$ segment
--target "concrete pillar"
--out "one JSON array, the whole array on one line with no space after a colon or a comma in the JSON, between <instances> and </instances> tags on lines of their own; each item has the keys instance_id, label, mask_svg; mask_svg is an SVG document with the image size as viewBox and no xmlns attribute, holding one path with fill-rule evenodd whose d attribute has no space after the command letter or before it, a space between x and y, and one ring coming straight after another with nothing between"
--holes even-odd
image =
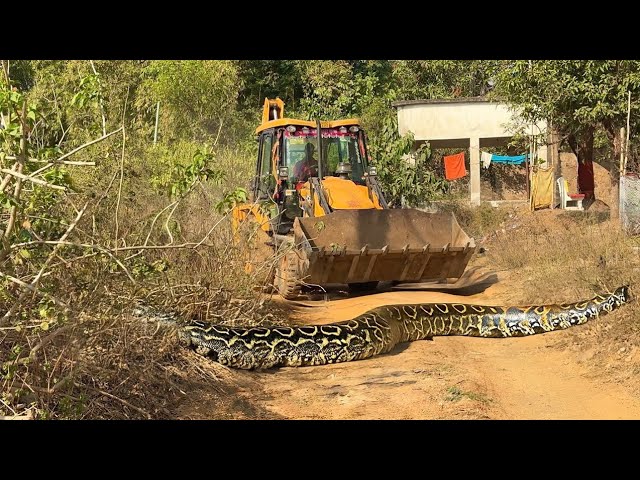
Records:
<instances>
[{"instance_id":1,"label":"concrete pillar","mask_svg":"<svg viewBox=\"0 0 640 480\"><path fill-rule=\"evenodd\" d=\"M561 175L561 166L559 154L559 142L560 144L559 134L550 124L549 126L547 136L547 159L550 163L554 171L553 195L553 199L551 208L554 209L556 204L560 203L559 189L556 181Z\"/></svg>"},{"instance_id":2,"label":"concrete pillar","mask_svg":"<svg viewBox=\"0 0 640 480\"><path fill-rule=\"evenodd\" d=\"M472 205L480 205L481 201L480 194L480 161L479 138L470 138L470 147L469 151L470 155L470 199Z\"/></svg>"}]
</instances>

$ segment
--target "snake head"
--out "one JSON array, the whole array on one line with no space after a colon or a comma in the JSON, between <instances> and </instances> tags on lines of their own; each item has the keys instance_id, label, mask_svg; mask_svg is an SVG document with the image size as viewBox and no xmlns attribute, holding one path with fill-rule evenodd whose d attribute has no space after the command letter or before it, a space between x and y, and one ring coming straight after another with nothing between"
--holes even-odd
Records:
<instances>
[{"instance_id":1,"label":"snake head","mask_svg":"<svg viewBox=\"0 0 640 480\"><path fill-rule=\"evenodd\" d=\"M629 285L624 285L615 290L615 291L612 295L618 305L621 305L629 302L632 298L630 294Z\"/></svg>"}]
</instances>

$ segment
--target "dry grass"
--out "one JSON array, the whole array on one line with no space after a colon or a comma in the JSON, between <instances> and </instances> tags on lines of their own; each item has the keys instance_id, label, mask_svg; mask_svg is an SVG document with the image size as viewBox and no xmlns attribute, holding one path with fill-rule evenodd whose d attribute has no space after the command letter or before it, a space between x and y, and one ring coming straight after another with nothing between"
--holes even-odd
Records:
<instances>
[{"instance_id":1,"label":"dry grass","mask_svg":"<svg viewBox=\"0 0 640 480\"><path fill-rule=\"evenodd\" d=\"M232 241L229 219L216 213L214 207L222 191L237 187L233 182L220 186L200 184L181 202L169 218L167 210L151 229L153 219L171 200L149 188L149 173L135 163L127 169L119 207L119 239L114 239L116 188L103 197L92 196L89 209L69 240L118 249L141 245L172 245L201 243L199 247L150 250L121 250L117 254L121 267L110 256L80 247L62 247L40 285L40 289L65 301L72 308L64 312L36 295L23 299L17 316L0 329L0 416L31 413L37 418L139 419L148 418L175 418L183 405L201 395L214 396L219 409L207 413L208 418L241 418L252 407L232 401L234 391L239 387L223 367L203 359L178 345L174 327L131 315L140 301L158 310L173 312L181 323L192 319L240 325L252 325L285 321L288 317L262 295L259 287L265 278L270 266L256 261L258 268L246 273L247 248ZM20 297L20 290L15 284L5 284L0 301L0 306L4 312ZM51 248L43 247L41 252L34 250L30 260L14 267L16 276L28 275L29 263L46 257ZM266 412L252 412L253 417L270 417ZM226 157L225 164L232 165L234 160Z\"/></svg>"},{"instance_id":2,"label":"dry grass","mask_svg":"<svg viewBox=\"0 0 640 480\"><path fill-rule=\"evenodd\" d=\"M183 321L191 319L245 325L287 322L287 313L259 292L271 266L247 255L245 245L233 243L228 220L215 213L213 205L225 187L201 186L180 203L168 222L166 214L159 218L149 238L149 246L203 241L201 247L119 252L118 257L136 283L107 255L89 255L85 248L63 247L40 287L73 306L66 314L53 307L42 316L40 298L31 296L15 319L0 330L0 415L19 415L31 410L39 418L168 418L197 417L198 398L214 399L219 409L200 413L202 418L271 418L269 414L236 400L235 390L252 388L246 376L230 375L227 369L179 347L173 327L130 315L138 301L175 314ZM598 215L552 211L534 212L485 206L475 210L461 204L448 206L464 228L486 248L484 259L493 269L507 272L512 285L510 303L569 302L628 283L634 288L640 279L639 241L622 235L613 223ZM572 331L558 347L575 349L578 356L597 370L611 373L611 378L632 384L640 371L639 325L636 321L639 307L636 301L615 314ZM120 209L120 248L144 243L156 214L169 202L151 190L141 170L126 177ZM101 204L93 206L74 232L72 240L114 247L114 195L107 196ZM19 290L9 284L0 299L5 309L18 298ZM249 274L245 269L248 258L257 266ZM220 221L209 237L204 236Z\"/></svg>"},{"instance_id":3,"label":"dry grass","mask_svg":"<svg viewBox=\"0 0 640 480\"><path fill-rule=\"evenodd\" d=\"M478 239L494 232L502 228L507 220L515 216L516 210L512 207L507 206L495 207L485 203L478 207L471 207L465 199L460 201L444 202L438 204L438 210L446 212L452 212L463 229L470 235Z\"/></svg>"},{"instance_id":4,"label":"dry grass","mask_svg":"<svg viewBox=\"0 0 640 480\"><path fill-rule=\"evenodd\" d=\"M622 285L630 285L632 295L638 296L640 281L640 239L632 238L621 232L616 222L599 213L577 212L565 212L557 210L545 210L533 213L524 211L508 221L504 232L500 230L486 241L486 264L503 273L511 287L505 300L514 304L526 304L571 302L592 297L596 293L612 290ZM615 313L577 329L571 329L556 346L574 350L579 360L591 367L593 374L605 374L602 381L622 381L635 391L640 392L640 383L637 378L640 368L640 323L636 320L640 315L640 303L634 301Z\"/></svg>"}]
</instances>

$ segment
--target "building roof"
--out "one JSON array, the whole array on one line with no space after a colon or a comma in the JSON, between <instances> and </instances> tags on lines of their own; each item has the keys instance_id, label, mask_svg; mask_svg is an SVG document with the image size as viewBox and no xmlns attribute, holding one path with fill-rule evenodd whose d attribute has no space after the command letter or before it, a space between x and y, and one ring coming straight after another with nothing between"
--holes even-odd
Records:
<instances>
[{"instance_id":1,"label":"building roof","mask_svg":"<svg viewBox=\"0 0 640 480\"><path fill-rule=\"evenodd\" d=\"M482 102L482 103L499 102L500 101L492 100L486 97L456 97L458 98L442 99L427 99L405 100L393 102L391 106L396 107L410 105L435 104L464 103L475 103Z\"/></svg>"}]
</instances>

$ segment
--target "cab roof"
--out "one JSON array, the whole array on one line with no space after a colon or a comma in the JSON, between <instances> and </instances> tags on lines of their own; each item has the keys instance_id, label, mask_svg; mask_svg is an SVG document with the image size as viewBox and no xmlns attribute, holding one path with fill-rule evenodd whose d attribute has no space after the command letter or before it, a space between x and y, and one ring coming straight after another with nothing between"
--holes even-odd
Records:
<instances>
[{"instance_id":1,"label":"cab roof","mask_svg":"<svg viewBox=\"0 0 640 480\"><path fill-rule=\"evenodd\" d=\"M258 134L266 129L290 125L299 126L306 126L312 128L316 128L316 122L311 121L287 118L281 118L264 122L256 129L255 133ZM355 118L346 119L329 121L321 121L321 128L337 128L343 126L361 125L359 119Z\"/></svg>"}]
</instances>

